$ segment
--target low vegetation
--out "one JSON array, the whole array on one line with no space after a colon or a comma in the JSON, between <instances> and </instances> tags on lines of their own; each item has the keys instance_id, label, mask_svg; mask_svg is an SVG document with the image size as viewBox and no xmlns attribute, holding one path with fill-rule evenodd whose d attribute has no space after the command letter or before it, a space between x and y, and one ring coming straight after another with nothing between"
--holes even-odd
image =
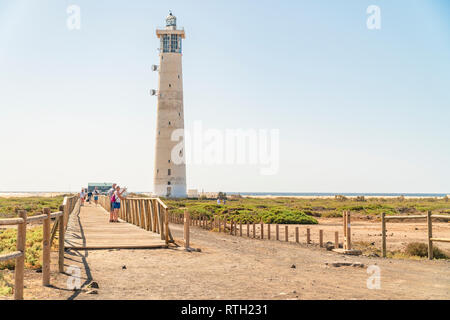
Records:
<instances>
[{"instance_id":1,"label":"low vegetation","mask_svg":"<svg viewBox=\"0 0 450 320\"><path fill-rule=\"evenodd\" d=\"M57 211L59 207L63 202L64 196L58 196L53 198L43 197L29 197L7 198L0 198L0 218L8 218L17 216L16 210L26 210L28 215L30 216L42 213L44 208L49 208L53 211Z\"/></svg>"},{"instance_id":2,"label":"low vegetation","mask_svg":"<svg viewBox=\"0 0 450 320\"><path fill-rule=\"evenodd\" d=\"M25 267L31 269L38 269L42 267L42 247L43 233L42 226L36 226L38 227L29 228L27 231L26 252L25 261ZM0 230L0 255L11 252L16 251L17 228L10 228L6 229ZM15 265L15 261L14 259L5 261L0 262L0 269L8 269L13 270ZM54 240L54 244L58 243Z\"/></svg>"},{"instance_id":3,"label":"low vegetation","mask_svg":"<svg viewBox=\"0 0 450 320\"><path fill-rule=\"evenodd\" d=\"M221 216L226 214L236 220L249 221L260 221L278 223L316 223L315 217L342 217L342 212L348 210L352 212L354 216L365 216L370 218L381 215L382 211L388 215L407 215L422 214L429 210L435 213L450 214L450 203L444 198L417 198L409 199L404 197L390 198L367 198L363 197L349 198L341 195L334 198L316 198L312 199L300 198L237 198L233 199L229 197L225 205L218 205L216 200L200 199L164 200L174 212L182 212L182 208L186 207L193 216L200 215L210 216L215 215Z\"/></svg>"}]
</instances>

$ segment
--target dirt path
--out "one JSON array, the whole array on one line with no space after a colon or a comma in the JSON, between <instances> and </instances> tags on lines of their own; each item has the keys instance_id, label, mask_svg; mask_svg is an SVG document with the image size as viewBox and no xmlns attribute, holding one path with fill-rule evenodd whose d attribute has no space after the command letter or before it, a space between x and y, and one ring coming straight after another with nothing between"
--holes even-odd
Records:
<instances>
[{"instance_id":1,"label":"dirt path","mask_svg":"<svg viewBox=\"0 0 450 320\"><path fill-rule=\"evenodd\" d=\"M201 252L187 252L180 248L141 250L107 250L70 252L66 253L66 267L72 266L81 268L82 290L72 291L67 289L68 275L51 274L53 287L43 289L26 275L28 286L25 291L28 298L47 299L450 299L450 261L427 261L397 260L363 257L344 257L317 247L275 241L255 240L214 233L192 226L192 247L201 248ZM367 268L370 264L380 267L381 289L367 289L368 272ZM339 261L359 262L365 264L364 268L348 266L336 267L325 264ZM95 280L99 285L98 294L89 294L85 286ZM182 225L171 225L172 233L177 240L182 238ZM32 276L39 280L40 273Z\"/></svg>"}]
</instances>

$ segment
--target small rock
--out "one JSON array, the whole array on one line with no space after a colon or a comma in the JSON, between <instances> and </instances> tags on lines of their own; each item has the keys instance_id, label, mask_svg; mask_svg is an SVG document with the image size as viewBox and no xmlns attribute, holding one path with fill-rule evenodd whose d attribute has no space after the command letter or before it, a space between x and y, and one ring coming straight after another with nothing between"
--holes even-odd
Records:
<instances>
[{"instance_id":1,"label":"small rock","mask_svg":"<svg viewBox=\"0 0 450 320\"><path fill-rule=\"evenodd\" d=\"M42 268L38 268L40 269L36 269L35 272L38 273L42 273Z\"/></svg>"},{"instance_id":2,"label":"small rock","mask_svg":"<svg viewBox=\"0 0 450 320\"><path fill-rule=\"evenodd\" d=\"M98 294L98 291L96 290L90 290L85 293L89 294Z\"/></svg>"},{"instance_id":3,"label":"small rock","mask_svg":"<svg viewBox=\"0 0 450 320\"><path fill-rule=\"evenodd\" d=\"M123 265L122 267L122 271L123 270L127 269L126 265Z\"/></svg>"},{"instance_id":4,"label":"small rock","mask_svg":"<svg viewBox=\"0 0 450 320\"><path fill-rule=\"evenodd\" d=\"M296 266L297 265L293 264L292 263L291 268L296 268Z\"/></svg>"},{"instance_id":5,"label":"small rock","mask_svg":"<svg viewBox=\"0 0 450 320\"><path fill-rule=\"evenodd\" d=\"M92 282L86 287L91 288L98 289L99 287L98 283L94 281Z\"/></svg>"}]
</instances>

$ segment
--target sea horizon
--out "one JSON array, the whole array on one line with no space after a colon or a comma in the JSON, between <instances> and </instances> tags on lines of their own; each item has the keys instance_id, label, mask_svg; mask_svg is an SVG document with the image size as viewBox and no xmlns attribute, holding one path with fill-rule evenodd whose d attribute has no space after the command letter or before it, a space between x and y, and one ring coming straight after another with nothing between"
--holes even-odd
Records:
<instances>
[{"instance_id":1,"label":"sea horizon","mask_svg":"<svg viewBox=\"0 0 450 320\"><path fill-rule=\"evenodd\" d=\"M446 193L399 193L401 192L393 193L387 193L355 192L247 192L225 191L227 195L257 196L269 196L288 197L290 196L295 197L299 197L303 196L308 197L330 197L338 195L353 197L359 196L376 197L398 197L402 196L409 197L444 197L450 194L450 192ZM59 194L64 193L76 193L76 191L0 191L0 195L3 194L42 194L55 193ZM146 194L153 193L150 191L129 191L132 193L142 194ZM217 193L219 192L213 191L206 191L203 193Z\"/></svg>"}]
</instances>

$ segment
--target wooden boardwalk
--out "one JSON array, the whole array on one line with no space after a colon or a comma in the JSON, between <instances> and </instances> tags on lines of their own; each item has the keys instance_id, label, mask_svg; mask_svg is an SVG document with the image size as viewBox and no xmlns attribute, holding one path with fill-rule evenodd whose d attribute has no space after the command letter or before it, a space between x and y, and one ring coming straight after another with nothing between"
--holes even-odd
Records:
<instances>
[{"instance_id":1,"label":"wooden boardwalk","mask_svg":"<svg viewBox=\"0 0 450 320\"><path fill-rule=\"evenodd\" d=\"M97 208L94 204L85 204L81 209L79 213L74 212L70 217L66 234L65 244L65 248L70 249L86 250L105 249L134 249L167 248L166 244L159 234L147 231L135 225L126 222L122 220L118 223L109 223L109 213L99 205Z\"/></svg>"}]
</instances>

